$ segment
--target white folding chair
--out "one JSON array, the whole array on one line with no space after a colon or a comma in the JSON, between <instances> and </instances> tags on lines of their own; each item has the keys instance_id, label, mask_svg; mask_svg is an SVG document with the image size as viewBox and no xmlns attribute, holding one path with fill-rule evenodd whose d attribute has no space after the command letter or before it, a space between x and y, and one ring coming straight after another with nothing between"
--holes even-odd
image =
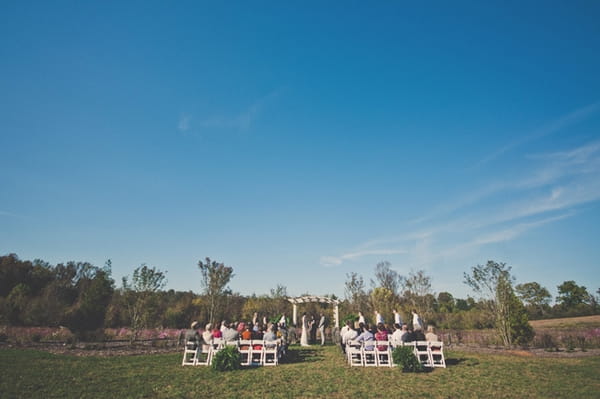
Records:
<instances>
[{"instance_id":1,"label":"white folding chair","mask_svg":"<svg viewBox=\"0 0 600 399\"><path fill-rule=\"evenodd\" d=\"M432 366L435 367L441 367L446 368L446 365L443 350L443 342L440 341L436 342L429 342L429 346Z\"/></svg>"},{"instance_id":2,"label":"white folding chair","mask_svg":"<svg viewBox=\"0 0 600 399\"><path fill-rule=\"evenodd\" d=\"M363 359L362 346L361 342L357 341L348 341L346 344L346 349L347 359L350 366L363 366Z\"/></svg>"},{"instance_id":3,"label":"white folding chair","mask_svg":"<svg viewBox=\"0 0 600 399\"><path fill-rule=\"evenodd\" d=\"M199 355L198 354L200 348L195 346L197 346L195 341L187 341L184 346L184 353L182 362L182 366L189 365L196 365L196 362Z\"/></svg>"},{"instance_id":4,"label":"white folding chair","mask_svg":"<svg viewBox=\"0 0 600 399\"><path fill-rule=\"evenodd\" d=\"M241 355L241 365L246 366L247 366L251 365L252 359L252 340L239 340L239 351Z\"/></svg>"},{"instance_id":5,"label":"white folding chair","mask_svg":"<svg viewBox=\"0 0 600 399\"><path fill-rule=\"evenodd\" d=\"M262 359L261 363L265 366L270 366L278 364L279 356L279 341L264 341L263 346L262 355Z\"/></svg>"},{"instance_id":6,"label":"white folding chair","mask_svg":"<svg viewBox=\"0 0 600 399\"><path fill-rule=\"evenodd\" d=\"M391 346L389 340L383 341L375 341L375 349L376 361L378 366L384 366L391 367L392 365Z\"/></svg>"},{"instance_id":7,"label":"white folding chair","mask_svg":"<svg viewBox=\"0 0 600 399\"><path fill-rule=\"evenodd\" d=\"M201 344L198 349L195 366L196 365L202 365L207 366L211 364L212 359L213 349L211 344Z\"/></svg>"},{"instance_id":8,"label":"white folding chair","mask_svg":"<svg viewBox=\"0 0 600 399\"><path fill-rule=\"evenodd\" d=\"M251 360L250 365L256 366L261 365L263 364L264 350L264 341L262 340L251 340L252 351L251 354Z\"/></svg>"},{"instance_id":9,"label":"white folding chair","mask_svg":"<svg viewBox=\"0 0 600 399\"><path fill-rule=\"evenodd\" d=\"M417 358L423 366L428 367L433 367L432 364L430 352L429 347L429 343L426 341L415 341L415 354Z\"/></svg>"},{"instance_id":10,"label":"white folding chair","mask_svg":"<svg viewBox=\"0 0 600 399\"><path fill-rule=\"evenodd\" d=\"M371 366L375 367L378 365L377 362L375 347L375 340L369 341L364 341L362 346L363 364L366 368Z\"/></svg>"}]
</instances>

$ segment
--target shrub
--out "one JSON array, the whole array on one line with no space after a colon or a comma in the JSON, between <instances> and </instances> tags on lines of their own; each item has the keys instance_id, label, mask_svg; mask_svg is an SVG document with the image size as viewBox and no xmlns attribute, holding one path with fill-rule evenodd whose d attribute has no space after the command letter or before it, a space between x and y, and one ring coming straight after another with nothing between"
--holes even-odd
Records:
<instances>
[{"instance_id":1,"label":"shrub","mask_svg":"<svg viewBox=\"0 0 600 399\"><path fill-rule=\"evenodd\" d=\"M218 371L229 371L236 370L241 368L241 355L237 347L233 346L226 346L217 352L214 356L212 360L212 369Z\"/></svg>"},{"instance_id":2,"label":"shrub","mask_svg":"<svg viewBox=\"0 0 600 399\"><path fill-rule=\"evenodd\" d=\"M579 335L576 338L578 345L581 349L582 353L586 351L586 345L585 336Z\"/></svg>"},{"instance_id":3,"label":"shrub","mask_svg":"<svg viewBox=\"0 0 600 399\"><path fill-rule=\"evenodd\" d=\"M540 344L546 351L553 352L558 351L558 346L552 335L548 334L542 334L540 338Z\"/></svg>"},{"instance_id":4,"label":"shrub","mask_svg":"<svg viewBox=\"0 0 600 399\"><path fill-rule=\"evenodd\" d=\"M402 367L402 372L418 372L424 370L423 366L417 358L414 353L412 347L406 346L402 346L400 347L396 347L392 353L392 357L394 362L398 367Z\"/></svg>"}]
</instances>

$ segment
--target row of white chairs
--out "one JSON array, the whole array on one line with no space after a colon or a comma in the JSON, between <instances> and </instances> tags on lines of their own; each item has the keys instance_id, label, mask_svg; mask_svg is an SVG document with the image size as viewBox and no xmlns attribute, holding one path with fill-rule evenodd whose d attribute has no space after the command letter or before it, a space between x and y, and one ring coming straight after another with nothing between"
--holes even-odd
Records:
<instances>
[{"instance_id":1,"label":"row of white chairs","mask_svg":"<svg viewBox=\"0 0 600 399\"><path fill-rule=\"evenodd\" d=\"M226 341L216 338L209 344L198 345L195 349L195 343L191 341L186 342L182 363L183 366L188 365L211 365L215 354L220 350L226 346L236 346L241 354L241 366L264 366L277 365L285 350L284 346L281 339L275 341L253 340L246 340Z\"/></svg>"},{"instance_id":2,"label":"row of white chairs","mask_svg":"<svg viewBox=\"0 0 600 399\"><path fill-rule=\"evenodd\" d=\"M437 342L421 341L394 343L388 340L382 341L357 341L353 340L346 343L346 352L347 360L350 366L375 367L393 367L394 365L392 354L393 349L397 346L407 346L412 347L415 355L424 367L446 367L443 349L443 342Z\"/></svg>"}]
</instances>

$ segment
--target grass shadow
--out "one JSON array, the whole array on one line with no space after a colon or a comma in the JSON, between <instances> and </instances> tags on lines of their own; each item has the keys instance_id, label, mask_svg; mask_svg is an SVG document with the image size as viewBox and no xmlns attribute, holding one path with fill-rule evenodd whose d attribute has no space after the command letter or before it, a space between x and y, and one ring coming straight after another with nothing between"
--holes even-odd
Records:
<instances>
[{"instance_id":1,"label":"grass shadow","mask_svg":"<svg viewBox=\"0 0 600 399\"><path fill-rule=\"evenodd\" d=\"M463 364L467 366L474 366L479 364L480 363L476 360L463 357L459 358L449 358L445 359L446 366L456 366L460 364Z\"/></svg>"},{"instance_id":2,"label":"grass shadow","mask_svg":"<svg viewBox=\"0 0 600 399\"><path fill-rule=\"evenodd\" d=\"M289 347L285 356L281 361L281 363L303 363L318 362L324 359L324 357L321 350L309 348L299 347Z\"/></svg>"}]
</instances>

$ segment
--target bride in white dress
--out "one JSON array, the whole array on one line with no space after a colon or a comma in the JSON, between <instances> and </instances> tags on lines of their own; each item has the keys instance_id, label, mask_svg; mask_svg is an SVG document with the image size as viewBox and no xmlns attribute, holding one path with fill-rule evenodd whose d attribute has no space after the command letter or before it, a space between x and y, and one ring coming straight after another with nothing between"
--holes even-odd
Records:
<instances>
[{"instance_id":1,"label":"bride in white dress","mask_svg":"<svg viewBox=\"0 0 600 399\"><path fill-rule=\"evenodd\" d=\"M308 319L306 313L303 313L302 320L302 330L300 342L301 346L309 346L308 339L309 328L308 327Z\"/></svg>"}]
</instances>

